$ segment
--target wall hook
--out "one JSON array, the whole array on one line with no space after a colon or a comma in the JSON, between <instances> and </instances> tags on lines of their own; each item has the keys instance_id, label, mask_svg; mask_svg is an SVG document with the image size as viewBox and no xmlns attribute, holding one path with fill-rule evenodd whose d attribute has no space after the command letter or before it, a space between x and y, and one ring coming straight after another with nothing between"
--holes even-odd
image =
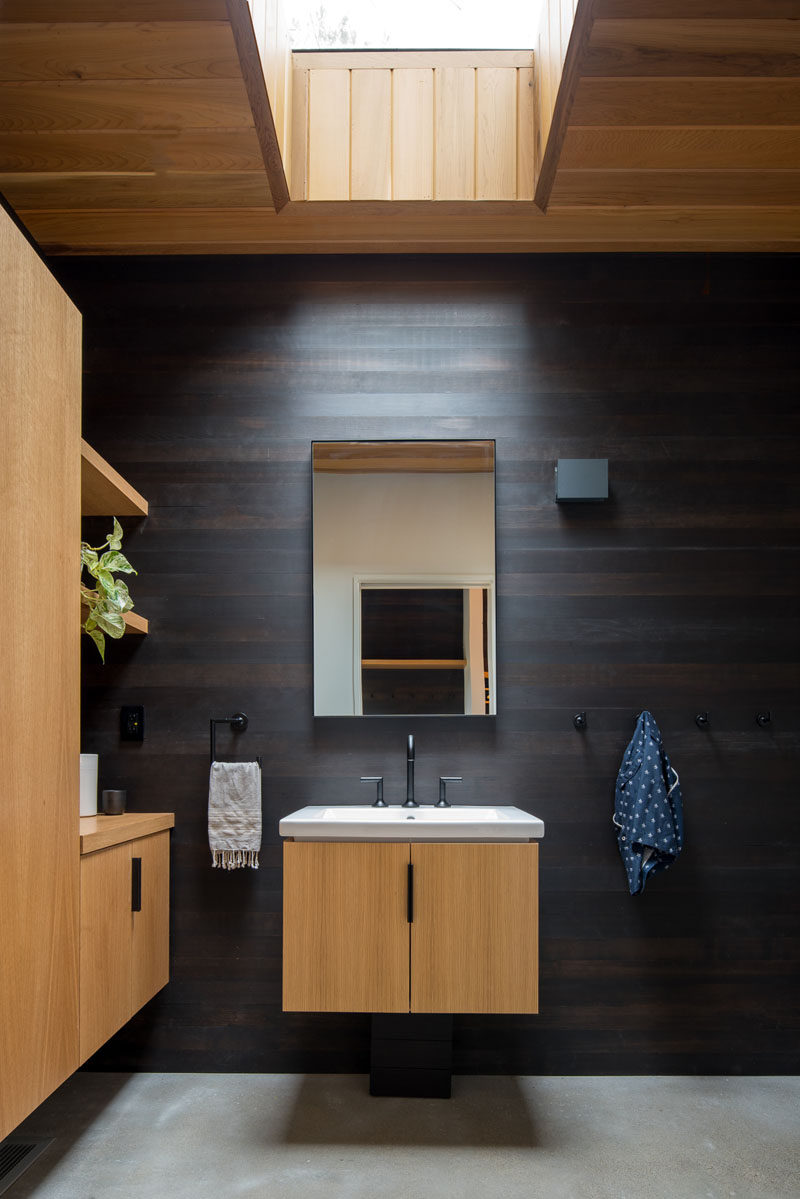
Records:
<instances>
[{"instance_id":1,"label":"wall hook","mask_svg":"<svg viewBox=\"0 0 800 1199\"><path fill-rule=\"evenodd\" d=\"M771 722L771 712L768 710L761 710L756 713L756 722L761 728L768 726Z\"/></svg>"},{"instance_id":2,"label":"wall hook","mask_svg":"<svg viewBox=\"0 0 800 1199\"><path fill-rule=\"evenodd\" d=\"M695 717L695 722L698 728L705 729L709 727L709 715L707 711L698 713Z\"/></svg>"},{"instance_id":3,"label":"wall hook","mask_svg":"<svg viewBox=\"0 0 800 1199\"><path fill-rule=\"evenodd\" d=\"M587 726L586 711L581 711L573 716L573 724L576 730L580 731L584 731Z\"/></svg>"}]
</instances>

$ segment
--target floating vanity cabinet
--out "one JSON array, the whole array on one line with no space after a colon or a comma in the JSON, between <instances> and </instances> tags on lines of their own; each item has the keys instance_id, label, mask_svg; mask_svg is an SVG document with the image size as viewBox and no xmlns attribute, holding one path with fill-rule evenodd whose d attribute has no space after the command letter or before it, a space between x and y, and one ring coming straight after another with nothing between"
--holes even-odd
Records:
<instances>
[{"instance_id":1,"label":"floating vanity cabinet","mask_svg":"<svg viewBox=\"0 0 800 1199\"><path fill-rule=\"evenodd\" d=\"M534 843L433 843L285 841L284 848L284 1010L445 1013L532 1013L538 1011L538 845Z\"/></svg>"},{"instance_id":2,"label":"floating vanity cabinet","mask_svg":"<svg viewBox=\"0 0 800 1199\"><path fill-rule=\"evenodd\" d=\"M80 1039L80 1061L85 1061L169 980L169 829L175 822L170 813L148 814L137 813L120 816L82 818L81 824Z\"/></svg>"}]
</instances>

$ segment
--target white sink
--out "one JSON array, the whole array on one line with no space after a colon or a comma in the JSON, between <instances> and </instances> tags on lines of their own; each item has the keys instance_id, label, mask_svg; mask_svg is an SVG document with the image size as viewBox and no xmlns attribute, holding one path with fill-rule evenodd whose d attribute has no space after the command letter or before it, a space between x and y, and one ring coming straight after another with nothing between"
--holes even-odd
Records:
<instances>
[{"instance_id":1,"label":"white sink","mask_svg":"<svg viewBox=\"0 0 800 1199\"><path fill-rule=\"evenodd\" d=\"M500 806L452 806L448 807L422 806L414 808L392 805L382 808L365 805L307 806L281 819L279 825L279 835L297 840L368 840L437 841L441 840L526 841L544 837L544 824L540 819L516 807Z\"/></svg>"}]
</instances>

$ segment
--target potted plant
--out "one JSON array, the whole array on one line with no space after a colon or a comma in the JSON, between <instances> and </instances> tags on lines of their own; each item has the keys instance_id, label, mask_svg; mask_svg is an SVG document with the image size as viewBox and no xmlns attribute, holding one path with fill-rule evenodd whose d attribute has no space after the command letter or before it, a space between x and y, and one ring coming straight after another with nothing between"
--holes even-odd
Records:
<instances>
[{"instance_id":1,"label":"potted plant","mask_svg":"<svg viewBox=\"0 0 800 1199\"><path fill-rule=\"evenodd\" d=\"M125 631L124 613L131 610L134 606L126 584L123 580L114 578L115 573L134 574L138 573L121 552L123 531L115 516L113 530L102 546L92 547L83 540L81 544L81 601L84 609L85 617L82 622L82 629L93 639L104 663L105 634L114 639L120 639ZM94 581L94 588L86 586L82 580L85 569Z\"/></svg>"}]
</instances>

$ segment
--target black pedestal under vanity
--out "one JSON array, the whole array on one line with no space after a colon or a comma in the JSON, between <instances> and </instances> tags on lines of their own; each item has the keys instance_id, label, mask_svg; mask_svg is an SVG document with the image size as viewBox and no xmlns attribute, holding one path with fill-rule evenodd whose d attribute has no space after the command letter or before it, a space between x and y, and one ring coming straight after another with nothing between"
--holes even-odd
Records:
<instances>
[{"instance_id":1,"label":"black pedestal under vanity","mask_svg":"<svg viewBox=\"0 0 800 1199\"><path fill-rule=\"evenodd\" d=\"M451 1098L453 1030L453 1016L437 1014L382 1014L372 1014L370 1053L370 1095L384 1097Z\"/></svg>"}]
</instances>

